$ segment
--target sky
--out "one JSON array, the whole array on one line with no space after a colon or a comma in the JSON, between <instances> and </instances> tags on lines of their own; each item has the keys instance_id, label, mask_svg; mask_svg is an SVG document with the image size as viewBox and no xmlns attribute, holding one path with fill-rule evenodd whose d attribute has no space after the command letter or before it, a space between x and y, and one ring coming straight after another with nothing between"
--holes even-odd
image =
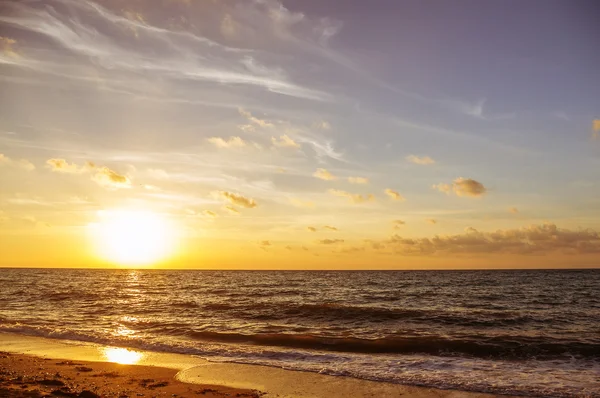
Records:
<instances>
[{"instance_id":1,"label":"sky","mask_svg":"<svg viewBox=\"0 0 600 398\"><path fill-rule=\"evenodd\" d=\"M138 250L148 266L176 268L303 269L410 269L600 267L600 6L596 1L354 0L20 0L0 1L0 267L99 267L132 265L115 260L117 251ZM149 250L167 238L172 242L168 255Z\"/></svg>"}]
</instances>

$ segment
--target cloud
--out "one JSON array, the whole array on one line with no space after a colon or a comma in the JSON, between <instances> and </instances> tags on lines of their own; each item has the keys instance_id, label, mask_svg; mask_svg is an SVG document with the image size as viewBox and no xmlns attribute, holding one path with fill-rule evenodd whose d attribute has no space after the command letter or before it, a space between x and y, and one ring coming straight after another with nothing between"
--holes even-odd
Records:
<instances>
[{"instance_id":1,"label":"cloud","mask_svg":"<svg viewBox=\"0 0 600 398\"><path fill-rule=\"evenodd\" d=\"M318 243L325 245L330 245L344 243L344 240L342 239L322 239L324 240L319 240Z\"/></svg>"},{"instance_id":2,"label":"cloud","mask_svg":"<svg viewBox=\"0 0 600 398\"><path fill-rule=\"evenodd\" d=\"M452 190L452 186L449 184L443 183L439 183L441 184L436 184L432 185L432 188L444 193L449 194Z\"/></svg>"},{"instance_id":3,"label":"cloud","mask_svg":"<svg viewBox=\"0 0 600 398\"><path fill-rule=\"evenodd\" d=\"M238 194L225 191L219 191L218 194L221 197L227 200L232 204L240 207L247 208L254 208L258 206L254 199L245 197Z\"/></svg>"},{"instance_id":4,"label":"cloud","mask_svg":"<svg viewBox=\"0 0 600 398\"><path fill-rule=\"evenodd\" d=\"M428 156L424 156L420 157L415 155L410 155L406 157L406 160L412 163L420 165L430 165L436 163L435 160Z\"/></svg>"},{"instance_id":5,"label":"cloud","mask_svg":"<svg viewBox=\"0 0 600 398\"><path fill-rule=\"evenodd\" d=\"M337 228L333 226L324 226L324 229L331 231L336 231L334 232L338 231L338 228Z\"/></svg>"},{"instance_id":6,"label":"cloud","mask_svg":"<svg viewBox=\"0 0 600 398\"><path fill-rule=\"evenodd\" d=\"M5 55L12 58L17 58L18 56L17 52L15 51L14 46L17 43L15 39L0 36L0 49L4 55Z\"/></svg>"},{"instance_id":7,"label":"cloud","mask_svg":"<svg viewBox=\"0 0 600 398\"><path fill-rule=\"evenodd\" d=\"M41 7L34 2L7 2L7 10L0 15L0 21L26 33L43 36L51 48L47 51L33 51L28 58L18 64L46 73L57 74L67 78L90 80L87 71L92 64L100 71L109 69L113 72L131 73L141 72L166 82L207 82L220 85L257 87L273 93L319 101L329 101L331 95L295 84L286 73L279 68L262 65L252 58L252 65L248 65L248 55L253 51L225 46L180 27L170 28L152 24L148 21L122 16L121 6L118 14L93 1L51 0L46 7ZM66 70L59 58L69 52L70 62ZM123 32L134 32L136 41L129 39ZM11 51L13 43L1 45Z\"/></svg>"},{"instance_id":8,"label":"cloud","mask_svg":"<svg viewBox=\"0 0 600 398\"><path fill-rule=\"evenodd\" d=\"M313 208L315 207L315 203L311 201L307 201L295 198L291 198L289 199L291 204L297 207L304 208Z\"/></svg>"},{"instance_id":9,"label":"cloud","mask_svg":"<svg viewBox=\"0 0 600 398\"><path fill-rule=\"evenodd\" d=\"M467 228L463 234L436 236L432 238L406 238L396 235L382 242L385 247L397 254L408 255L412 254L431 255L464 254L522 254L547 254L558 252L565 254L600 254L600 237L597 231L586 229L572 230L559 228L554 224L548 223L515 229L498 230L493 232L481 232L473 228Z\"/></svg>"},{"instance_id":10,"label":"cloud","mask_svg":"<svg viewBox=\"0 0 600 398\"><path fill-rule=\"evenodd\" d=\"M218 217L218 214L213 211L209 210L205 210L201 213L206 217L214 218Z\"/></svg>"},{"instance_id":11,"label":"cloud","mask_svg":"<svg viewBox=\"0 0 600 398\"><path fill-rule=\"evenodd\" d=\"M481 197L487 193L487 188L481 183L475 180L468 178L464 178L460 177L453 181L452 185L443 183L431 186L432 188L444 193L449 194L453 191L457 196L464 197Z\"/></svg>"},{"instance_id":12,"label":"cloud","mask_svg":"<svg viewBox=\"0 0 600 398\"><path fill-rule=\"evenodd\" d=\"M239 28L239 24L234 20L230 14L225 14L221 21L220 30L223 35L229 38L235 38L238 34Z\"/></svg>"},{"instance_id":13,"label":"cloud","mask_svg":"<svg viewBox=\"0 0 600 398\"><path fill-rule=\"evenodd\" d=\"M51 158L46 161L47 166L50 170L54 172L65 173L79 174L88 171L88 170L85 166L81 166L81 167L74 163L68 163L65 159L59 158Z\"/></svg>"},{"instance_id":14,"label":"cloud","mask_svg":"<svg viewBox=\"0 0 600 398\"><path fill-rule=\"evenodd\" d=\"M0 166L5 165L18 168L29 171L33 171L35 169L35 165L28 160L26 159L12 159L0 153Z\"/></svg>"},{"instance_id":15,"label":"cloud","mask_svg":"<svg viewBox=\"0 0 600 398\"><path fill-rule=\"evenodd\" d=\"M368 178L360 177L348 177L348 181L353 184L368 184L369 182Z\"/></svg>"},{"instance_id":16,"label":"cloud","mask_svg":"<svg viewBox=\"0 0 600 398\"><path fill-rule=\"evenodd\" d=\"M264 119L261 119L254 116L248 111L244 109L240 108L238 109L239 113L250 121L251 123L264 128L270 128L274 127L274 124Z\"/></svg>"},{"instance_id":17,"label":"cloud","mask_svg":"<svg viewBox=\"0 0 600 398\"><path fill-rule=\"evenodd\" d=\"M119 174L112 170L107 167L99 167L95 173L92 177L92 180L103 187L115 189L124 188L131 188L131 181L127 176Z\"/></svg>"},{"instance_id":18,"label":"cloud","mask_svg":"<svg viewBox=\"0 0 600 398\"><path fill-rule=\"evenodd\" d=\"M367 202L374 201L375 199L374 195L370 194L366 195L354 194L341 190L333 189L329 189L328 192L334 196L345 197L349 199L352 203L358 204Z\"/></svg>"},{"instance_id":19,"label":"cloud","mask_svg":"<svg viewBox=\"0 0 600 398\"><path fill-rule=\"evenodd\" d=\"M127 176L120 174L105 166L97 166L92 162L88 161L84 165L80 166L74 163L70 163L64 159L60 158L53 158L46 161L46 165L51 171L60 173L73 174L93 173L91 179L99 185L110 189L131 188L131 180Z\"/></svg>"},{"instance_id":20,"label":"cloud","mask_svg":"<svg viewBox=\"0 0 600 398\"><path fill-rule=\"evenodd\" d=\"M225 210L231 214L234 215L239 215L241 214L240 211L235 208L231 206L225 206L224 209Z\"/></svg>"},{"instance_id":21,"label":"cloud","mask_svg":"<svg viewBox=\"0 0 600 398\"><path fill-rule=\"evenodd\" d=\"M600 136L600 119L596 119L592 121L593 138L599 138Z\"/></svg>"},{"instance_id":22,"label":"cloud","mask_svg":"<svg viewBox=\"0 0 600 398\"><path fill-rule=\"evenodd\" d=\"M263 241L258 242L259 246L265 247L272 246L272 243L271 242L267 240L263 240Z\"/></svg>"},{"instance_id":23,"label":"cloud","mask_svg":"<svg viewBox=\"0 0 600 398\"><path fill-rule=\"evenodd\" d=\"M247 144L243 139L237 136L233 136L226 140L222 138L218 137L214 137L208 138L208 141L214 145L220 148L238 148L245 147Z\"/></svg>"},{"instance_id":24,"label":"cloud","mask_svg":"<svg viewBox=\"0 0 600 398\"><path fill-rule=\"evenodd\" d=\"M406 224L406 222L402 220L393 220L392 222L394 229L399 229Z\"/></svg>"},{"instance_id":25,"label":"cloud","mask_svg":"<svg viewBox=\"0 0 600 398\"><path fill-rule=\"evenodd\" d=\"M388 195L392 200L399 201L405 201L406 199L398 192L394 190L388 188L384 191L386 195Z\"/></svg>"},{"instance_id":26,"label":"cloud","mask_svg":"<svg viewBox=\"0 0 600 398\"><path fill-rule=\"evenodd\" d=\"M515 214L519 213L519 210L515 207L511 207L510 209L509 207L509 212L513 214Z\"/></svg>"},{"instance_id":27,"label":"cloud","mask_svg":"<svg viewBox=\"0 0 600 398\"><path fill-rule=\"evenodd\" d=\"M435 219L431 219L432 218L424 220L431 225L433 225L437 224L437 220Z\"/></svg>"},{"instance_id":28,"label":"cloud","mask_svg":"<svg viewBox=\"0 0 600 398\"><path fill-rule=\"evenodd\" d=\"M317 228L315 227L310 226L306 228L308 229L307 230L311 232L317 232Z\"/></svg>"},{"instance_id":29,"label":"cloud","mask_svg":"<svg viewBox=\"0 0 600 398\"><path fill-rule=\"evenodd\" d=\"M315 123L315 127L322 130L329 130L331 129L331 125L329 122L325 121L323 121Z\"/></svg>"},{"instance_id":30,"label":"cloud","mask_svg":"<svg viewBox=\"0 0 600 398\"><path fill-rule=\"evenodd\" d=\"M338 178L325 169L320 168L312 175L315 177L324 180L335 180Z\"/></svg>"},{"instance_id":31,"label":"cloud","mask_svg":"<svg viewBox=\"0 0 600 398\"><path fill-rule=\"evenodd\" d=\"M273 137L271 139L273 144L277 147L298 148L302 147L301 146L301 145L286 135L282 135L281 137L280 135L279 141L277 138Z\"/></svg>"}]
</instances>

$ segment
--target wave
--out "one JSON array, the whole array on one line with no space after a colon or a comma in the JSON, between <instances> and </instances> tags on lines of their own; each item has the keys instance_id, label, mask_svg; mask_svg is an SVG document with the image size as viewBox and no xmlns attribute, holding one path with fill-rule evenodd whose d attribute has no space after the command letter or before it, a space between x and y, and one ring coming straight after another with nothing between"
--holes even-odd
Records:
<instances>
[{"instance_id":1,"label":"wave","mask_svg":"<svg viewBox=\"0 0 600 398\"><path fill-rule=\"evenodd\" d=\"M267 305L261 303L251 305L231 308L239 310L240 317L255 319L265 319L300 318L304 320L313 320L332 323L339 321L357 322L355 321L377 322L396 321L403 320L423 323L478 327L492 327L518 325L544 320L538 320L529 315L523 315L515 311L484 310L459 312L455 311L442 311L392 308L369 306L356 306L333 303L288 305L281 304L275 305Z\"/></svg>"},{"instance_id":2,"label":"wave","mask_svg":"<svg viewBox=\"0 0 600 398\"><path fill-rule=\"evenodd\" d=\"M279 334L275 333L253 334L245 334L201 331L187 333L189 337L204 341L211 341L227 343L242 343L269 346L355 353L384 354L425 354L443 356L462 355L483 358L522 359L548 359L564 357L575 357L600 359L600 344L571 341L567 342L541 338L528 338L511 336L481 339L454 339L437 336L419 336L405 337L393 336L376 339L346 338L338 338L312 335L308 334Z\"/></svg>"}]
</instances>

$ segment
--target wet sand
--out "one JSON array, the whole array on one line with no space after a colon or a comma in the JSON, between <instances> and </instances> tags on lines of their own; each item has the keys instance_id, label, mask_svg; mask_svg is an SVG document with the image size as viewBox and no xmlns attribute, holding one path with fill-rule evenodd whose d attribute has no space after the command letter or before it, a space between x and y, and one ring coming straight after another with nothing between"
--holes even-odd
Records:
<instances>
[{"instance_id":1,"label":"wet sand","mask_svg":"<svg viewBox=\"0 0 600 398\"><path fill-rule=\"evenodd\" d=\"M328 398L343 397L347 398L388 397L443 398L492 398L498 395L438 389L374 382L345 377L337 377L261 366L210 362L193 356L185 355L138 351L134 364L126 365L111 362L110 352L119 349L93 344L20 335L0 332L0 397L76 397L87 398L110 397L231 397L298 398Z\"/></svg>"}]
</instances>

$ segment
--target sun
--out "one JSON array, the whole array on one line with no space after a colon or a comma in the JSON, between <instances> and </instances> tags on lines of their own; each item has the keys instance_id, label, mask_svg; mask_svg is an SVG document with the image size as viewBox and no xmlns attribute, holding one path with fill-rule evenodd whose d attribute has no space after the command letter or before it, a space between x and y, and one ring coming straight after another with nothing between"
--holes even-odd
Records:
<instances>
[{"instance_id":1,"label":"sun","mask_svg":"<svg viewBox=\"0 0 600 398\"><path fill-rule=\"evenodd\" d=\"M150 265L165 259L173 255L176 231L172 224L159 214L147 211L127 210L114 210L99 212L100 222L90 225L94 242L100 257L106 260L122 265L133 265L137 266Z\"/></svg>"}]
</instances>

